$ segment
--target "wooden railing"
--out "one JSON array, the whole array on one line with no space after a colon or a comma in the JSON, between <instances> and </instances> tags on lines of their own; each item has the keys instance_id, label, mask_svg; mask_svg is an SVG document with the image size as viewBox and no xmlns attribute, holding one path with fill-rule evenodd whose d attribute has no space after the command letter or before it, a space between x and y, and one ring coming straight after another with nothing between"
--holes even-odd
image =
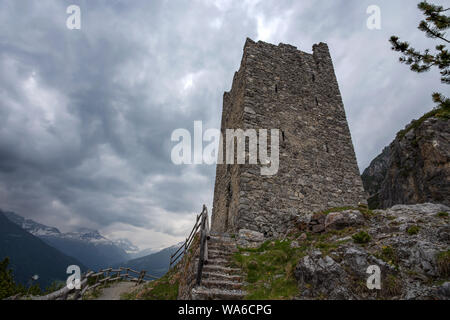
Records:
<instances>
[{"instance_id":1,"label":"wooden railing","mask_svg":"<svg viewBox=\"0 0 450 320\"><path fill-rule=\"evenodd\" d=\"M207 241L209 238L209 230L210 232L208 214L205 205L202 214L202 216L200 230L200 248L197 275L196 284L199 285L201 284L203 267L207 262L208 260L208 248Z\"/></svg>"},{"instance_id":2,"label":"wooden railing","mask_svg":"<svg viewBox=\"0 0 450 320\"><path fill-rule=\"evenodd\" d=\"M202 211L199 215L197 215L195 223L189 235L186 239L184 243L171 255L170 260L169 268L175 265L182 256L186 254L186 253L193 241L195 236L201 227L204 231L206 227L207 229L205 234L209 236L209 222L207 209L204 204ZM207 256L207 248L206 250L206 258Z\"/></svg>"},{"instance_id":3,"label":"wooden railing","mask_svg":"<svg viewBox=\"0 0 450 320\"><path fill-rule=\"evenodd\" d=\"M67 285L60 289L44 296L35 296L31 297L31 300L67 300L69 295L72 294L71 300L81 300L84 294L89 290L93 289L109 282L113 282L123 280L136 282L136 285L140 284L144 282L153 280L159 278L154 276L146 274L146 270L136 271L130 268L121 267L117 269L109 268L101 270L97 272L90 271L82 275L80 282L80 289L73 288L71 290ZM21 297L10 297L13 299L17 299ZM89 279L95 279L93 282Z\"/></svg>"}]
</instances>

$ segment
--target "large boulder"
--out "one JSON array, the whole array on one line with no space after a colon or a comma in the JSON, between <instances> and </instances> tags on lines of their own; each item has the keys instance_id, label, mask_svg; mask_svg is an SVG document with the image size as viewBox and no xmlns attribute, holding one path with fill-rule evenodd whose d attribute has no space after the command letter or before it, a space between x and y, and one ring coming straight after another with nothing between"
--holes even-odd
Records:
<instances>
[{"instance_id":1,"label":"large boulder","mask_svg":"<svg viewBox=\"0 0 450 320\"><path fill-rule=\"evenodd\" d=\"M324 224L325 230L340 230L348 227L359 226L364 225L364 217L359 210L346 210L339 212L332 212L327 215Z\"/></svg>"},{"instance_id":2,"label":"large boulder","mask_svg":"<svg viewBox=\"0 0 450 320\"><path fill-rule=\"evenodd\" d=\"M253 230L245 229L240 229L237 238L237 245L243 248L255 248L260 246L264 241L264 234Z\"/></svg>"}]
</instances>

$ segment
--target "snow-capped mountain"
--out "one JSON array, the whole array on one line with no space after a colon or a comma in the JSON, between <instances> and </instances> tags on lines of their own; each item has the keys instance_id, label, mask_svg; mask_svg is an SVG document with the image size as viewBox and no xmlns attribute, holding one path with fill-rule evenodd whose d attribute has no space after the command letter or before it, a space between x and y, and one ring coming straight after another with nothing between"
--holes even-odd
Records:
<instances>
[{"instance_id":1,"label":"snow-capped mountain","mask_svg":"<svg viewBox=\"0 0 450 320\"><path fill-rule=\"evenodd\" d=\"M21 227L28 232L36 236L60 236L61 232L57 228L44 225L36 222L30 219L26 219L21 216L16 214L13 212L4 212L3 213L8 219Z\"/></svg>"},{"instance_id":2,"label":"snow-capped mountain","mask_svg":"<svg viewBox=\"0 0 450 320\"><path fill-rule=\"evenodd\" d=\"M26 219L19 215L13 212L4 212L5 216L10 220L23 228L23 229L32 234L39 237L58 237L68 239L91 242L92 243L113 245L116 243L101 235L98 230L91 229L87 228L80 228L75 232L61 233L56 227L52 227L41 224L30 219ZM130 241L129 244L133 245ZM127 241L127 239L123 239Z\"/></svg>"},{"instance_id":3,"label":"snow-capped mountain","mask_svg":"<svg viewBox=\"0 0 450 320\"><path fill-rule=\"evenodd\" d=\"M6 257L10 258L8 267L12 270L15 282L20 283L26 286L30 286L30 277L36 274L40 277L36 280L42 289L48 286L56 280L64 282L67 277L66 270L68 265L78 265L84 273L88 269L78 260L65 254L46 243L41 239L24 230L20 225L8 219L0 208L0 262ZM1 286L8 282L0 282L0 290L5 289Z\"/></svg>"},{"instance_id":4,"label":"snow-capped mountain","mask_svg":"<svg viewBox=\"0 0 450 320\"><path fill-rule=\"evenodd\" d=\"M119 244L104 237L96 230L81 228L75 232L63 233L56 228L47 226L30 219L26 219L12 212L4 212L5 216L11 221L18 225L28 232L38 237L51 246L52 246L67 255L76 258L89 268L95 270L113 265L136 257L135 255L126 253L128 251L122 247L126 243L129 251L137 250L139 253L139 249L126 239L122 239Z\"/></svg>"}]
</instances>

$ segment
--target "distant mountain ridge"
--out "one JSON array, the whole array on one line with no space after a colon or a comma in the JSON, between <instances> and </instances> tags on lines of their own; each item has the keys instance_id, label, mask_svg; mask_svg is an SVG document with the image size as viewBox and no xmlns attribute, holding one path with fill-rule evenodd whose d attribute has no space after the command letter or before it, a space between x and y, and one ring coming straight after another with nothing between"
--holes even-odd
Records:
<instances>
[{"instance_id":1,"label":"distant mountain ridge","mask_svg":"<svg viewBox=\"0 0 450 320\"><path fill-rule=\"evenodd\" d=\"M81 228L74 232L63 233L56 228L39 223L31 219L27 219L13 212L2 212L6 218L27 232L45 242L46 244L67 255L76 258L83 265L92 270L97 270L107 267L130 267L137 270L146 270L148 274L159 277L165 274L169 267L170 256L178 249L182 242L172 246L160 250L148 249L141 250L129 240L124 238L113 241L101 235L99 231L86 228Z\"/></svg>"},{"instance_id":2,"label":"distant mountain ridge","mask_svg":"<svg viewBox=\"0 0 450 320\"><path fill-rule=\"evenodd\" d=\"M139 248L126 239L122 239L117 242L110 240L103 236L96 230L85 228L81 228L76 232L61 233L57 228L44 225L30 219L26 219L19 215L13 212L3 212L8 219L36 237L38 237L51 246L68 255L76 258L89 268L95 270L110 266L114 264L134 258L139 251Z\"/></svg>"},{"instance_id":3,"label":"distant mountain ridge","mask_svg":"<svg viewBox=\"0 0 450 320\"><path fill-rule=\"evenodd\" d=\"M100 231L87 228L79 228L77 232L73 232L63 233L59 231L56 227L52 227L45 225L39 223L31 219L27 219L13 212L8 211L4 211L5 216L10 220L20 226L25 230L36 236L41 237L57 237L92 242L92 243L115 244L114 242L102 236L99 232Z\"/></svg>"},{"instance_id":4,"label":"distant mountain ridge","mask_svg":"<svg viewBox=\"0 0 450 320\"><path fill-rule=\"evenodd\" d=\"M153 276L160 277L164 275L168 271L169 267L170 256L185 242L181 242L169 247L161 250L155 253L150 254L139 258L133 259L121 264L121 266L125 267L129 267L135 270L146 270L148 274Z\"/></svg>"},{"instance_id":5,"label":"distant mountain ridge","mask_svg":"<svg viewBox=\"0 0 450 320\"><path fill-rule=\"evenodd\" d=\"M0 209L0 261L6 257L10 257L10 267L13 271L15 281L28 286L31 277L36 274L39 276L38 282L43 289L48 286L54 281L65 281L67 277L66 270L69 265L78 265L85 272L87 268L80 261L73 257L66 255L39 238L28 232L12 221L8 219L4 213Z\"/></svg>"}]
</instances>

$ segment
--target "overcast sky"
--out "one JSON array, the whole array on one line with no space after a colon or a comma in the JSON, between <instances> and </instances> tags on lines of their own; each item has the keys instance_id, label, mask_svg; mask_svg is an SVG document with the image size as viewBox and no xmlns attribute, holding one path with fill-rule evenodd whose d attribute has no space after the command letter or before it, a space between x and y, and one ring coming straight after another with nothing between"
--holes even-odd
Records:
<instances>
[{"instance_id":1,"label":"overcast sky","mask_svg":"<svg viewBox=\"0 0 450 320\"><path fill-rule=\"evenodd\" d=\"M233 75L239 66L246 37L273 43L289 43L309 53L314 43L325 42L329 45L342 95L361 172L383 148L390 143L399 129L432 108L431 93L436 90L446 92L435 71L419 75L398 62L398 54L390 50L389 37L394 34L422 49L436 44L416 28L421 18L416 1L306 0L287 1L167 0L122 0L71 1L55 0L0 0L0 207L65 231L81 227L97 229L112 239L126 237L142 248L172 245L185 237L204 202L211 209L214 181L215 165L177 166L170 161L171 132L179 127L193 131L193 120L202 120L204 127L219 128L223 93L230 89ZM71 3L81 7L81 30L68 30L66 9ZM367 7L374 4L381 8L381 30L370 30L366 27Z\"/></svg>"}]
</instances>

